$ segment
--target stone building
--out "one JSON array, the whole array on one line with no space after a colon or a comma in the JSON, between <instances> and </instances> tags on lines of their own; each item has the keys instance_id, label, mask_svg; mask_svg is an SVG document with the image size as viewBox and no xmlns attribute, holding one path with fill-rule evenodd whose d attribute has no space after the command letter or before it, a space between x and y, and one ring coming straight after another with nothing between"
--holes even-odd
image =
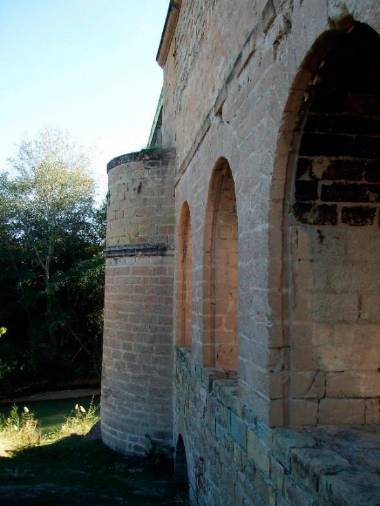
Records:
<instances>
[{"instance_id":1,"label":"stone building","mask_svg":"<svg viewBox=\"0 0 380 506\"><path fill-rule=\"evenodd\" d=\"M191 504L214 506L270 505L275 506L380 505L380 2L376 0L171 0L156 61L164 69L164 86L147 150L117 157L108 164L109 187L102 402L102 438L109 447L125 453L143 454L149 446L166 444L174 449L177 464L188 478Z\"/></svg>"}]
</instances>

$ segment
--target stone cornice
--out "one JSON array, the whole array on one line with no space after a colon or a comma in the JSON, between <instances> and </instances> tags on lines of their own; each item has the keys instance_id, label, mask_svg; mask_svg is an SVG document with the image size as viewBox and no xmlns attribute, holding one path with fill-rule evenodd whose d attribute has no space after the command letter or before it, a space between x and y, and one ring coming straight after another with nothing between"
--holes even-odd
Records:
<instances>
[{"instance_id":1,"label":"stone cornice","mask_svg":"<svg viewBox=\"0 0 380 506\"><path fill-rule=\"evenodd\" d=\"M156 58L157 63L163 68L165 65L169 51L172 39L174 35L177 24L179 13L181 6L182 0L170 0L168 11L165 22L164 27L161 38L159 47Z\"/></svg>"},{"instance_id":2,"label":"stone cornice","mask_svg":"<svg viewBox=\"0 0 380 506\"><path fill-rule=\"evenodd\" d=\"M136 152L129 153L121 155L112 159L107 165L107 173L115 167L132 162L136 162L146 160L160 160L162 155L162 151L158 148L154 148L150 149L146 149Z\"/></svg>"},{"instance_id":3,"label":"stone cornice","mask_svg":"<svg viewBox=\"0 0 380 506\"><path fill-rule=\"evenodd\" d=\"M132 162L147 161L145 162L153 161L161 161L164 163L168 163L175 158L176 154L175 149L171 148L166 148L164 149L156 147L158 148L148 148L137 152L133 152L121 155L112 159L107 165L107 174L112 169L121 165L127 164Z\"/></svg>"},{"instance_id":4,"label":"stone cornice","mask_svg":"<svg viewBox=\"0 0 380 506\"><path fill-rule=\"evenodd\" d=\"M105 249L105 254L106 258L122 257L147 256L169 256L173 254L173 252L166 244L160 243L141 243L137 244L130 244L126 245L110 246Z\"/></svg>"}]
</instances>

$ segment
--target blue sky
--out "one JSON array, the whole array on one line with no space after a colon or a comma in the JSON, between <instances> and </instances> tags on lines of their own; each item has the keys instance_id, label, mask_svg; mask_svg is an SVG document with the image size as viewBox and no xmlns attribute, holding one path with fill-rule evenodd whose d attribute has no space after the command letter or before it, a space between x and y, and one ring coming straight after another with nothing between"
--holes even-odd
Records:
<instances>
[{"instance_id":1,"label":"blue sky","mask_svg":"<svg viewBox=\"0 0 380 506\"><path fill-rule=\"evenodd\" d=\"M102 194L106 186L105 165L113 157L144 147L147 141L162 83L162 72L155 60L169 0L0 0L0 170L7 168L6 159L15 152L15 145L25 136L33 136L39 129L51 126L66 129L84 146L93 148L94 175Z\"/></svg>"}]
</instances>

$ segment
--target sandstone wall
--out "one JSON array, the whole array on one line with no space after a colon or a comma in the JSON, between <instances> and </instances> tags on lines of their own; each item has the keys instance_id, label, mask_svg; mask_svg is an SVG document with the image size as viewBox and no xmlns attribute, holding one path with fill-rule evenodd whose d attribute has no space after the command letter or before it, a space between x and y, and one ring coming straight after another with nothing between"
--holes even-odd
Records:
<instances>
[{"instance_id":1,"label":"sandstone wall","mask_svg":"<svg viewBox=\"0 0 380 506\"><path fill-rule=\"evenodd\" d=\"M224 158L228 161L235 183L239 241L238 364L239 395L265 423L272 425L293 425L335 423L369 423L378 421L380 393L378 388L380 336L377 316L371 316L372 302L364 303L368 309L358 309L358 304L374 299L379 279L378 256L375 252L380 230L378 219L374 217L367 231L347 216L359 201L348 197L339 226L347 227L341 233L352 239L337 241L346 252L340 257L331 240L319 241L320 237L336 236L337 230L329 221L300 226L302 253L294 245L294 183L295 165L306 116L318 78L319 70L330 51L334 51L335 35L352 31L352 18L379 31L380 23L376 2L342 2L296 1L268 2L220 0L216 2L184 2L165 69L163 145L177 144L176 211L177 221L183 202L188 201L192 218L193 252L193 300L192 353L198 364L204 364L204 262L206 211L211 178L218 159ZM301 321L310 329L293 326L298 308L304 311ZM359 244L364 238L370 244L363 257ZM344 148L337 142L338 158L348 158ZM334 282L325 281L339 261ZM306 250L314 245L317 256L311 259ZM371 277L371 287L363 288L366 277ZM376 203L372 201L372 210L363 212L378 213ZM305 305L315 308L305 313ZM377 112L374 108L373 117L376 125ZM322 196L323 203L332 203ZM317 285L310 291L310 282Z\"/></svg>"},{"instance_id":2,"label":"sandstone wall","mask_svg":"<svg viewBox=\"0 0 380 506\"><path fill-rule=\"evenodd\" d=\"M172 168L170 164L171 153L153 149L121 156L114 159L108 165L108 195L106 245L113 248L121 246L136 244L160 244L173 250L174 235L173 197L174 193Z\"/></svg>"},{"instance_id":3,"label":"sandstone wall","mask_svg":"<svg viewBox=\"0 0 380 506\"><path fill-rule=\"evenodd\" d=\"M108 165L109 187L107 218L107 235L102 394L101 401L102 439L109 447L125 453L144 454L155 443L172 444L172 347L173 325L173 251L174 207L172 166L169 153L153 151L125 155L114 160Z\"/></svg>"},{"instance_id":4,"label":"sandstone wall","mask_svg":"<svg viewBox=\"0 0 380 506\"><path fill-rule=\"evenodd\" d=\"M335 49L327 54L315 77L315 83L302 130L295 177L293 202L289 202L289 244L292 278L289 309L290 364L291 370L289 391L294 409L289 410L291 424L300 403L299 398L309 399L308 409L304 410L302 423L379 423L380 388L379 304L375 302L380 289L379 249L380 165L379 127L380 85L379 35L366 25L357 24L353 30L335 33L330 43Z\"/></svg>"},{"instance_id":5,"label":"sandstone wall","mask_svg":"<svg viewBox=\"0 0 380 506\"><path fill-rule=\"evenodd\" d=\"M192 504L212 506L278 506L377 505L380 501L378 474L380 403L380 322L378 317L380 204L378 140L380 113L379 53L380 11L377 0L184 0L164 71L162 146L177 150L174 166L157 153L130 155L111 163L108 223L104 356L102 399L102 435L108 445L123 452L144 453L147 436L159 442L184 441ZM335 85L322 89L335 71L329 56L339 53L340 40L365 40L360 23L365 23L373 40L351 58L359 58L363 66L341 81L327 109L314 108L320 89L328 94ZM234 361L211 361L204 347L217 344L230 342ZM233 180L225 187L212 184L222 163L230 169ZM236 314L237 332L218 336L217 320L222 328L234 329L226 307ZM237 283L226 281L227 270L236 282L236 244L236 220L238 232L238 298L233 295ZM173 336L172 289L176 288L175 314L177 335ZM174 282L172 248L175 215L176 270ZM354 424L362 428L321 428L326 424ZM372 88L355 88L369 74ZM215 327L209 333L205 321L214 321ZM349 74L350 57L341 69ZM229 205L219 207L223 193ZM186 221L181 213L188 204Z\"/></svg>"}]
</instances>

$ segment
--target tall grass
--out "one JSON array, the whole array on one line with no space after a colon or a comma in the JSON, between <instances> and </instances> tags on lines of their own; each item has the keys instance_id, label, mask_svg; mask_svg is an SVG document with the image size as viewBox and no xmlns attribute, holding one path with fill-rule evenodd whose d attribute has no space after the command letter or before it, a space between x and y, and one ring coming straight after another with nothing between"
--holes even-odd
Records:
<instances>
[{"instance_id":1,"label":"tall grass","mask_svg":"<svg viewBox=\"0 0 380 506\"><path fill-rule=\"evenodd\" d=\"M58 440L71 435L85 435L99 419L93 398L87 411L81 404L76 404L70 415L66 418L62 426L54 431L44 435L40 429L38 420L32 412L25 406L21 411L15 404L7 415L0 416L0 454L4 455L33 446L52 443Z\"/></svg>"},{"instance_id":2,"label":"tall grass","mask_svg":"<svg viewBox=\"0 0 380 506\"><path fill-rule=\"evenodd\" d=\"M38 426L38 422L32 412L25 406L20 413L18 407L14 405L7 416L0 416L0 445L6 450L17 450L26 447L35 446L41 443L42 436Z\"/></svg>"},{"instance_id":3,"label":"tall grass","mask_svg":"<svg viewBox=\"0 0 380 506\"><path fill-rule=\"evenodd\" d=\"M87 434L92 427L99 419L96 406L93 399L92 399L87 411L82 405L76 404L73 412L68 416L58 432L60 438L75 434L79 435L83 435Z\"/></svg>"}]
</instances>

